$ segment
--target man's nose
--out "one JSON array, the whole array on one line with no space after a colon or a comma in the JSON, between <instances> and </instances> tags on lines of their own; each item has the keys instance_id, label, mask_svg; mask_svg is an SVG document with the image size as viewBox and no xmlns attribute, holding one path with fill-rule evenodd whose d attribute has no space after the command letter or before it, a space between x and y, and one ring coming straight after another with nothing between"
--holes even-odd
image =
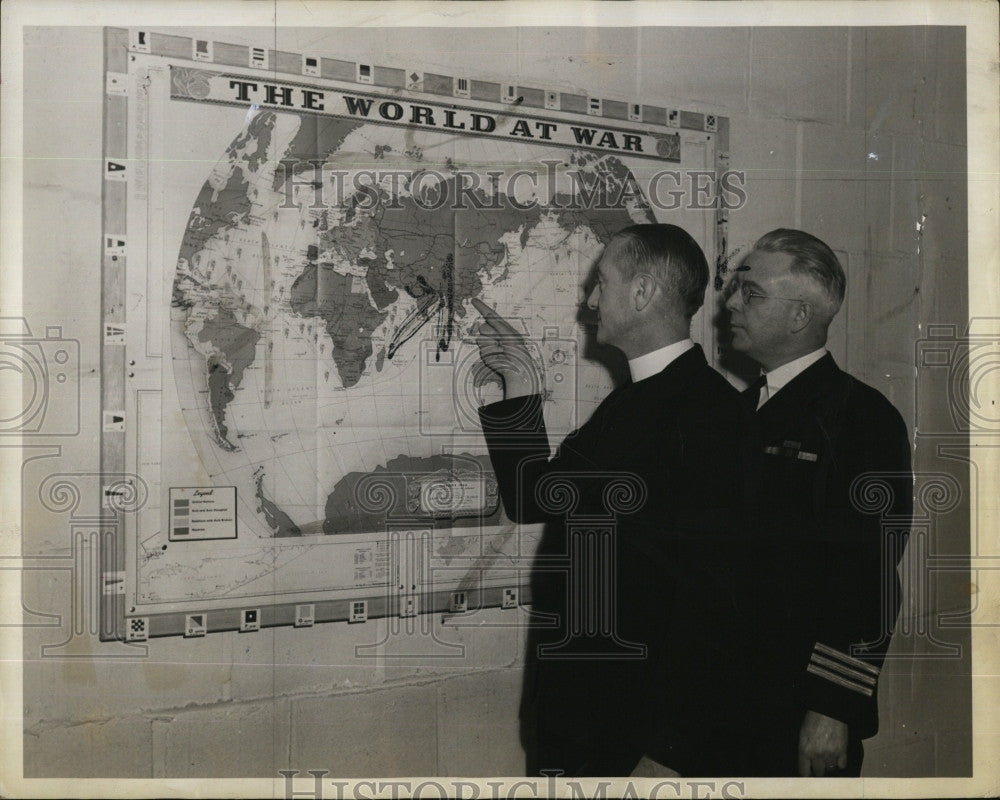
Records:
<instances>
[{"instance_id":1,"label":"man's nose","mask_svg":"<svg viewBox=\"0 0 1000 800\"><path fill-rule=\"evenodd\" d=\"M598 307L600 292L599 286L595 286L588 296L586 302L587 307L591 310L594 311L598 310Z\"/></svg>"},{"instance_id":2,"label":"man's nose","mask_svg":"<svg viewBox=\"0 0 1000 800\"><path fill-rule=\"evenodd\" d=\"M725 299L724 306L731 311L736 310L738 307L742 296L739 290L732 286L727 286L724 295Z\"/></svg>"}]
</instances>

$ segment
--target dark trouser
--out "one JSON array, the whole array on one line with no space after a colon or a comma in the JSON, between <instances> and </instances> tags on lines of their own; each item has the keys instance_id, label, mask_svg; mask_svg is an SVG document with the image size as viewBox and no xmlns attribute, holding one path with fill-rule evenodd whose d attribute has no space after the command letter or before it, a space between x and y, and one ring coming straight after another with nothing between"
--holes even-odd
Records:
<instances>
[{"instance_id":1,"label":"dark trouser","mask_svg":"<svg viewBox=\"0 0 1000 800\"><path fill-rule=\"evenodd\" d=\"M574 726L566 726L567 713L565 709L553 708L544 709L536 707L522 718L522 740L527 756L527 776L532 777L549 774L560 774L566 777L610 777L629 776L642 755L629 737L630 731L626 728L604 724L588 724L581 720Z\"/></svg>"},{"instance_id":2,"label":"dark trouser","mask_svg":"<svg viewBox=\"0 0 1000 800\"><path fill-rule=\"evenodd\" d=\"M641 662L585 660L575 661L531 661L525 675L525 684L521 708L521 738L526 754L526 770L529 777L557 773L570 777L616 777L629 776L641 757L645 708L641 702Z\"/></svg>"},{"instance_id":3,"label":"dark trouser","mask_svg":"<svg viewBox=\"0 0 1000 800\"><path fill-rule=\"evenodd\" d=\"M560 774L565 777L621 777L630 775L642 755L613 747L597 750L591 744L569 739L552 739L537 743L528 754L527 765L527 774L531 777L549 774Z\"/></svg>"},{"instance_id":4,"label":"dark trouser","mask_svg":"<svg viewBox=\"0 0 1000 800\"><path fill-rule=\"evenodd\" d=\"M735 731L715 729L711 731L689 725L664 723L675 734L670 737L656 737L659 749L657 753L644 753L641 741L633 736L638 730L637 721L623 719L617 724L580 725L574 731L558 725L565 717L559 713L548 717L540 713L533 717L530 734L521 738L527 752L527 774L532 777L558 771L566 777L610 777L629 776L644 754L685 776L698 777L739 776L747 751L743 739L738 738Z\"/></svg>"}]
</instances>

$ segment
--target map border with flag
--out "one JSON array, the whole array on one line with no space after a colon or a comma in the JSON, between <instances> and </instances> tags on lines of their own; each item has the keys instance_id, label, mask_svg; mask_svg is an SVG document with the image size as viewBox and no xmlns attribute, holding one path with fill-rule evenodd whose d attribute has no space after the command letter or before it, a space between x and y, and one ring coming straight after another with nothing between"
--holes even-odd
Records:
<instances>
[{"instance_id":1,"label":"map border with flag","mask_svg":"<svg viewBox=\"0 0 1000 800\"><path fill-rule=\"evenodd\" d=\"M287 154L291 163L316 154L316 143L325 135L331 148L365 124L410 129L431 137L445 135L536 146L572 156L580 168L642 162L674 174L684 166L685 142L694 141L711 154L716 176L728 166L728 119L719 116L526 86L343 61L214 42L207 49L201 40L121 29L105 29L107 74L127 77L126 88L105 94L105 129L116 132L130 122L128 136L105 136L106 169L104 231L110 243L104 262L105 325L134 338L139 327L145 328L145 357L165 357L152 346L156 327L148 320L130 320L122 301L127 270L150 269L135 252L124 258L124 244L149 240L151 232L127 228L139 217L126 201L150 203L150 145L153 104L142 70L167 70L170 101L245 108L261 132L278 113L309 120ZM315 590L248 596L233 591L189 601L144 604L138 585L137 557L150 534L143 526L160 513L155 509L122 509L116 531L100 554L103 572L126 575L123 588L102 598L102 639L190 635L186 621L192 612L203 616L198 631L240 630L242 611L260 608L260 627L351 619L352 603L367 601L367 617L448 611L459 593L468 607L509 606L512 596L526 603L532 553L515 550L498 561L482 553L454 558L432 548L435 530L464 518L471 527L502 524L487 458L463 447L460 435L454 461L442 454L418 468L390 461L380 470L359 473L344 492L373 499L374 514L356 514L351 531L370 534L371 546L352 546L359 566L377 565L385 579L372 587L333 591ZM463 299L462 266L453 252L438 260L434 271L391 276L370 264L363 280L379 314L406 290L416 306L397 328L394 339L364 356L360 370L346 358L335 367L345 387L406 346L417 323L436 322L436 358L455 357L454 324ZM137 444L156 414L149 402L154 391L136 387L120 359L103 359L103 407L125 411L124 431L106 429L102 441L102 471L152 473ZM233 372L257 346L251 329L228 342L217 365L207 362L209 403L222 410L240 388ZM279 540L294 548L308 533L336 533L330 530L301 529L270 496L258 475L255 488L237 490L251 498ZM323 318L319 253L303 267L289 302L311 316ZM193 264L198 248L218 233L219 218L194 218L209 198L198 198L181 247L179 263ZM710 252L726 253L726 208L718 203L704 212L712 217ZM194 293L195 271L179 270L171 301L175 309ZM516 208L518 224L502 235L523 232L525 214L552 215L559 205L553 194L532 211ZM309 174L294 166L277 188L309 187ZM239 448L228 436L225 414L213 413L217 444ZM611 220L599 239L628 221L620 207L602 210ZM247 196L247 185L209 187L213 195ZM232 509L206 505L204 512L217 528ZM465 197L487 205L498 195L485 189L467 191ZM567 202L553 217L569 225L580 212ZM213 335L241 324L235 317L228 328L218 319ZM448 576L429 583L428 569ZM227 545L203 540L179 546ZM456 164L439 170L449 180ZM251 160L265 157L262 152L240 155ZM312 616L303 613L303 602L312 606ZM138 630L129 620L144 619ZM496 579L482 579L493 569Z\"/></svg>"}]
</instances>

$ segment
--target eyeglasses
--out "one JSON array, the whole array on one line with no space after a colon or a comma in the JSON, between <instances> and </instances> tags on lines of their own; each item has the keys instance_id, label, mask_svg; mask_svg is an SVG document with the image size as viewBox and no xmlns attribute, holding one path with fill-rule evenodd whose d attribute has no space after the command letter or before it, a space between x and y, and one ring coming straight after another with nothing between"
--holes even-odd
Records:
<instances>
[{"instance_id":1,"label":"eyeglasses","mask_svg":"<svg viewBox=\"0 0 1000 800\"><path fill-rule=\"evenodd\" d=\"M794 298L766 295L753 289L748 285L738 280L732 280L725 288L724 295L727 300L737 291L740 292L743 302L748 305L755 299L764 300L769 299L773 299L794 302L800 302L803 298Z\"/></svg>"}]
</instances>

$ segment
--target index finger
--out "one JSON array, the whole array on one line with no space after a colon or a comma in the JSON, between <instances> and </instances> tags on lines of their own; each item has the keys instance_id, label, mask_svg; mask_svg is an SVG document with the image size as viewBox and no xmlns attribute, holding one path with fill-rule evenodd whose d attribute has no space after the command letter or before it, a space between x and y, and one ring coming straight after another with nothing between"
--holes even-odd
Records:
<instances>
[{"instance_id":1,"label":"index finger","mask_svg":"<svg viewBox=\"0 0 1000 800\"><path fill-rule=\"evenodd\" d=\"M801 750L798 757L798 773L800 777L809 777L811 773L811 761L808 756L803 755Z\"/></svg>"},{"instance_id":2,"label":"index finger","mask_svg":"<svg viewBox=\"0 0 1000 800\"><path fill-rule=\"evenodd\" d=\"M483 316L485 321L497 330L498 333L505 334L515 334L519 335L519 333L511 324L495 311L478 298L472 297L471 302L478 312Z\"/></svg>"}]
</instances>

